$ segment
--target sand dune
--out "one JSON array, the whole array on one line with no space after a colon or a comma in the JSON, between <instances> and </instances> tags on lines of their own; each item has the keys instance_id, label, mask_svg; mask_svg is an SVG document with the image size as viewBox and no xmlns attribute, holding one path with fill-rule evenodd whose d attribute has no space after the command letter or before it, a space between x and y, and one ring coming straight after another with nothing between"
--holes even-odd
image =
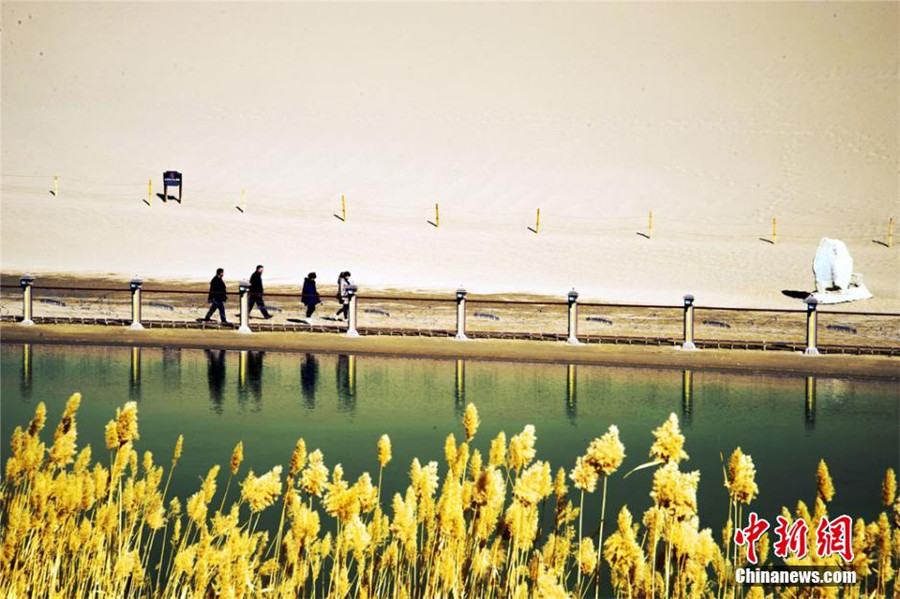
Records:
<instances>
[{"instance_id":1,"label":"sand dune","mask_svg":"<svg viewBox=\"0 0 900 599\"><path fill-rule=\"evenodd\" d=\"M811 262L820 236L844 239L875 298L854 309L900 310L898 249L885 247L888 217L898 217L898 5L894 3L483 5L155 4L2 4L3 119L2 270L206 280L218 265L237 277L264 262L270 282L297 283L311 269L328 281L347 268L362 286L450 289L462 284L477 292L528 292L561 295L574 286L588 298L671 303L690 291L705 303L759 306L796 305L782 290L811 290ZM149 177L161 193L161 171L172 168L185 172L184 203L145 202ZM350 201L348 222L339 221L341 193ZM769 243L773 215L778 217L778 244ZM433 227L435 201L441 204L440 228ZM649 211L654 217L653 239L647 240ZM541 207L541 233L530 231ZM49 194L58 173L59 197ZM236 210L245 189L246 213Z\"/></svg>"}]
</instances>

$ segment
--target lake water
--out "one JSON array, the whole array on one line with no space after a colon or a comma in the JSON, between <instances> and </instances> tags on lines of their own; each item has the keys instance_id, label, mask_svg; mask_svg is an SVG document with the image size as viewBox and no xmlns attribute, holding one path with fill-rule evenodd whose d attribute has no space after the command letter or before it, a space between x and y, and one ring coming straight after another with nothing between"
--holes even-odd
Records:
<instances>
[{"instance_id":1,"label":"lake water","mask_svg":"<svg viewBox=\"0 0 900 599\"><path fill-rule=\"evenodd\" d=\"M286 464L298 437L303 435L309 449L322 448L329 467L340 462L352 481L366 469L377 479L376 441L383 432L391 435L394 458L385 471L383 499L405 488L411 459L438 460L444 473L443 444L450 431L462 437L461 415L466 402L476 403L483 422L473 444L486 456L490 441L501 429L511 436L528 424L536 425L538 457L569 470L591 440L616 423L628 453L622 470L610 479L608 509L614 515L624 502L637 514L649 507L650 469L622 480L621 473L647 460L653 430L673 411L680 417L690 458L682 467L701 470L699 493L701 525L712 527L718 537L727 509L720 458L739 446L756 461L760 497L751 505L763 517L774 519L784 504L793 507L799 498L811 505L816 493L816 467L821 457L828 463L837 491L829 512L871 519L880 512L880 485L886 467L900 467L900 395L896 381L767 376L715 372L376 357L339 355L205 350L104 348L6 344L2 345L2 449L4 460L13 428L26 424L40 400L48 405L48 423L44 438L50 439L68 395L77 390L84 395L78 419L78 444L91 443L95 457L103 457L103 425L114 416L115 408L131 398L139 402L140 451L151 450L158 463L168 464L178 433L185 436L184 453L171 487L183 499L199 487L199 479L214 462L226 468L235 443L245 442L244 474L249 466L259 474L278 463ZM599 495L586 499L586 524L597 520Z\"/></svg>"}]
</instances>

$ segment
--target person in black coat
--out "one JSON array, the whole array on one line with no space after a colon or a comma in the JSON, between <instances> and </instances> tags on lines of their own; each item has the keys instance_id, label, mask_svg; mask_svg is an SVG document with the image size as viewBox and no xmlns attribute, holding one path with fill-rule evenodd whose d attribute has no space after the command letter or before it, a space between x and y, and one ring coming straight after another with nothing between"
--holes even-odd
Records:
<instances>
[{"instance_id":1,"label":"person in black coat","mask_svg":"<svg viewBox=\"0 0 900 599\"><path fill-rule=\"evenodd\" d=\"M306 307L306 317L309 318L313 315L317 305L322 302L317 291L316 282L316 273L311 271L304 280L303 284L301 301Z\"/></svg>"},{"instance_id":2,"label":"person in black coat","mask_svg":"<svg viewBox=\"0 0 900 599\"><path fill-rule=\"evenodd\" d=\"M265 319L273 318L267 310L263 300L263 289L262 276L264 269L264 265L257 265L255 272L250 277L249 300L248 317L254 306L258 305L260 311Z\"/></svg>"},{"instance_id":3,"label":"person in black coat","mask_svg":"<svg viewBox=\"0 0 900 599\"><path fill-rule=\"evenodd\" d=\"M222 324L231 324L227 321L224 304L227 300L227 289L224 280L224 268L218 268L215 275L210 282L208 300L210 303L210 308L203 321L209 322L215 311L219 311Z\"/></svg>"}]
</instances>

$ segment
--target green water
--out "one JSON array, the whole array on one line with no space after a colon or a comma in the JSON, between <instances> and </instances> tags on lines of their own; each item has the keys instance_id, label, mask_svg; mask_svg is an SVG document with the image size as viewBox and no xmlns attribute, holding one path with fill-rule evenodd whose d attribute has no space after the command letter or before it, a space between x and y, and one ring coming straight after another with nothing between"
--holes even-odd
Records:
<instances>
[{"instance_id":1,"label":"green water","mask_svg":"<svg viewBox=\"0 0 900 599\"><path fill-rule=\"evenodd\" d=\"M79 444L91 443L96 458L104 455L103 426L129 398L139 402L140 450L151 450L159 463L168 463L178 433L185 434L185 454L176 471L172 489L184 498L199 487L199 479L214 462L226 466L235 443L245 442L244 472L251 467L259 473L287 460L299 435L304 437L309 448L322 448L329 466L340 462L351 480L367 469L377 478L376 440L384 432L393 440L393 460L385 471L383 499L405 488L412 457L443 462L443 444L448 433L462 434L460 419L466 401L477 404L483 423L473 444L486 455L490 440L502 429L510 436L527 424L536 425L538 457L569 470L588 444L611 424L617 424L628 453L622 472L646 461L653 430L673 411L681 419L690 460L683 467L702 471L699 492L701 524L720 531L727 510L720 458L739 446L755 460L761 494L752 507L763 517L774 519L783 505L794 506L799 498L811 504L816 492L816 467L820 458L826 459L838 491L829 511L869 519L878 515L881 479L887 467L900 467L900 393L896 382L693 372L688 385L683 371L557 365L256 352L2 345L1 449L5 456L12 429L27 422L39 401L47 403L49 438L69 394L79 390L84 396L78 419ZM624 502L638 514L649 506L650 469L623 480L620 472L610 479L608 509L615 514ZM599 495L587 500L586 522L597 520ZM226 477L220 474L220 493Z\"/></svg>"}]
</instances>

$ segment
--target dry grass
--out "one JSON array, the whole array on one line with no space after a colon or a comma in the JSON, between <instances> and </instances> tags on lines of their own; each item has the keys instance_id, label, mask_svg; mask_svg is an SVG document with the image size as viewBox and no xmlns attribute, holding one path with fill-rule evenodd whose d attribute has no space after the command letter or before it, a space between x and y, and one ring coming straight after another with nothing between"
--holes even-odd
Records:
<instances>
[{"instance_id":1,"label":"dry grass","mask_svg":"<svg viewBox=\"0 0 900 599\"><path fill-rule=\"evenodd\" d=\"M746 563L746 550L731 543L732 531L743 525L758 490L752 458L736 449L722 469L731 504L720 535L698 526L696 491L700 473L681 470L689 455L674 414L654 432L656 439L642 468L654 468L650 507L638 520L623 506L610 535L603 537L607 484L623 484L619 469L626 454L615 426L593 441L569 471L535 459L536 430L531 425L507 440L503 432L491 442L489 456L469 447L481 423L474 405L467 406L463 440L449 434L445 442L445 464L412 462L406 493L382 499L380 486L382 470L392 466L390 439L384 435L372 450L378 485L367 472L349 480L339 463L329 468L320 450L310 452L301 438L286 464L263 474L241 473L243 444L234 448L224 490L219 492L220 466L213 466L195 494L185 498L167 498L167 488L182 453L180 438L166 472L148 451L139 457L137 404L127 403L106 426L107 459L95 460L89 446L78 451L76 419L81 395L71 396L49 447L40 439L47 420L43 403L28 426L15 431L0 493L0 597L376 597L396 599L414 597L584 597L612 587L617 597L688 598L711 597L886 597L899 591L894 573L900 559L900 507L893 470L887 472L879 495L886 510L874 523L856 522L853 538L854 561L840 566L858 573L858 586L837 588L741 588L734 583L734 568ZM834 489L824 461L817 472L818 492L812 514L804 503L782 513L789 520L801 517L810 523L810 547L815 547L815 526L826 514ZM599 534L584 536L583 502L602 502ZM260 516L267 509L280 513L278 530L259 530ZM813 555L795 563L838 566L837 557L821 559ZM768 536L758 544L762 563L771 563ZM543 507L553 508L553 526L541 525Z\"/></svg>"}]
</instances>

